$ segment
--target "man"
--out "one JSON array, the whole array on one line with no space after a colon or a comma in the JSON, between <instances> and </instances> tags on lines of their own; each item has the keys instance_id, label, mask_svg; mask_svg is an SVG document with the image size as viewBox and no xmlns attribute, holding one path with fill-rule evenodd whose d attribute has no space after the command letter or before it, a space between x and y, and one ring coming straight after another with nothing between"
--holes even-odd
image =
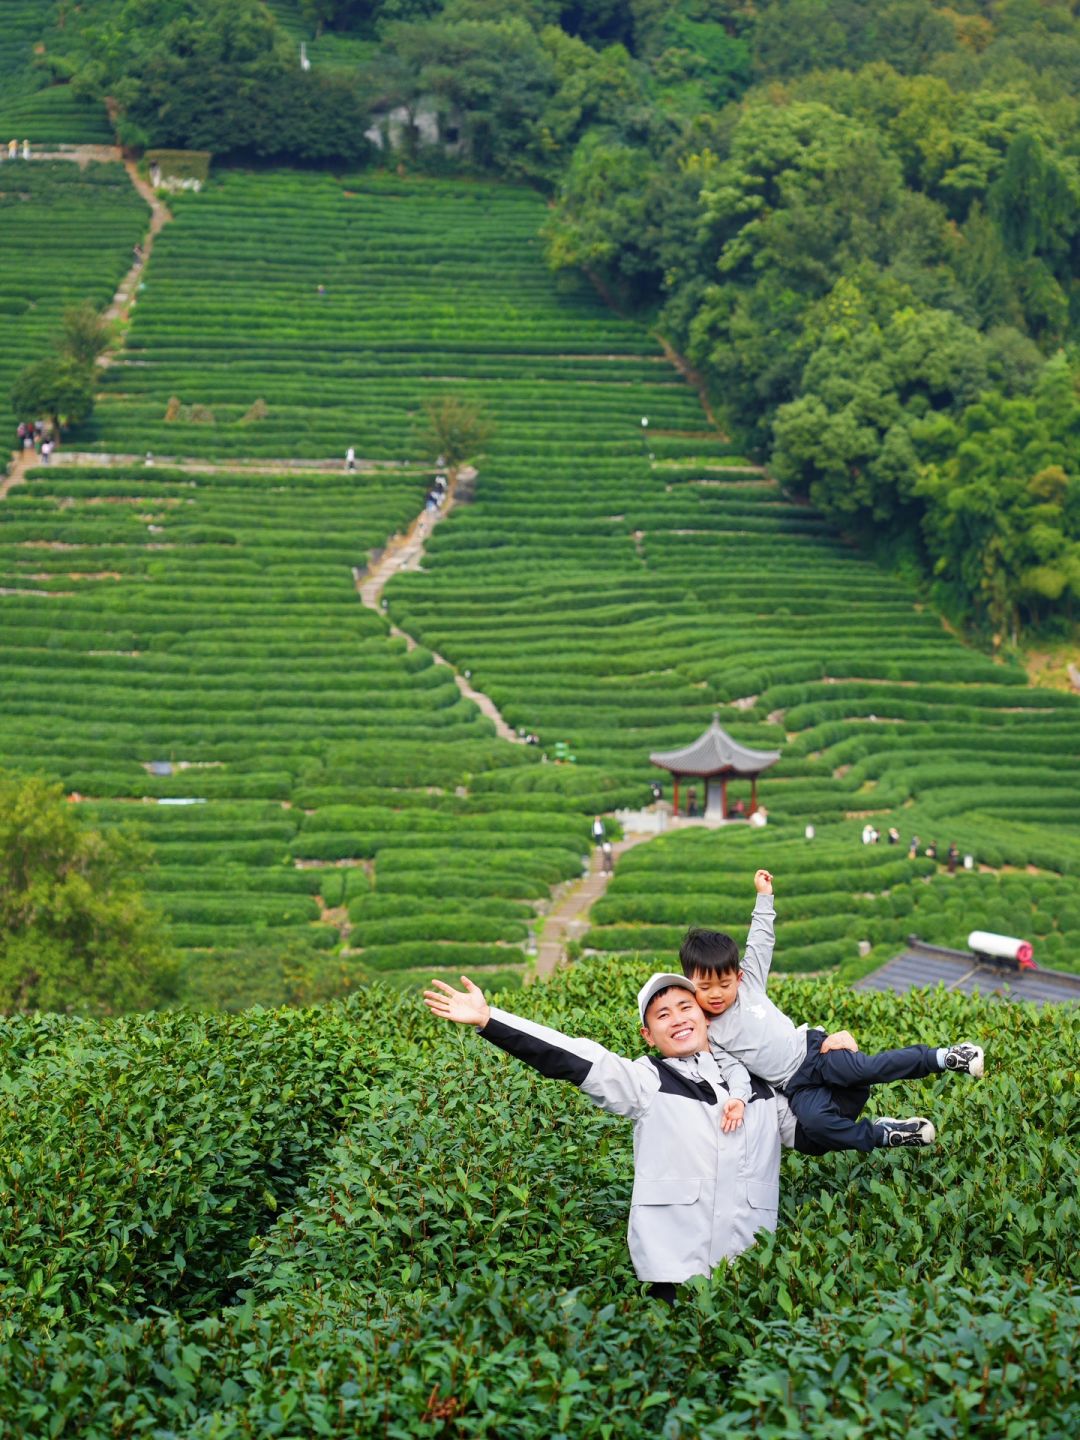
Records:
<instances>
[{"instance_id":1,"label":"man","mask_svg":"<svg viewBox=\"0 0 1080 1440\"><path fill-rule=\"evenodd\" d=\"M454 1022L473 1025L485 1039L547 1076L575 1084L599 1109L634 1120L635 1173L627 1240L636 1274L658 1298L674 1302L675 1286L748 1249L760 1229L776 1230L781 1143L801 1149L796 1123L785 1099L751 1076L748 1101L741 1119L708 1044L706 1019L696 999L693 983L680 974L654 974L637 995L642 1037L661 1054L628 1060L589 1040L576 1038L489 1006L481 990L463 976L464 993L436 979L423 997L431 1012ZM858 1049L853 1039L844 1031L824 1041L822 1049Z\"/></svg>"}]
</instances>

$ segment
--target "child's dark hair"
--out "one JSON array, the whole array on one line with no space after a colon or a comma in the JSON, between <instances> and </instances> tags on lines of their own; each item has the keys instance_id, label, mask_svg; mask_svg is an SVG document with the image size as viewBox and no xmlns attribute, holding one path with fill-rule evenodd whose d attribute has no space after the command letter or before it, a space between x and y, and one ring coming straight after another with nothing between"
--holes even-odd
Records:
<instances>
[{"instance_id":1,"label":"child's dark hair","mask_svg":"<svg viewBox=\"0 0 1080 1440\"><path fill-rule=\"evenodd\" d=\"M739 969L739 950L733 939L725 933L692 926L687 932L680 947L679 956L683 972L688 978L696 973L707 974L721 974Z\"/></svg>"}]
</instances>

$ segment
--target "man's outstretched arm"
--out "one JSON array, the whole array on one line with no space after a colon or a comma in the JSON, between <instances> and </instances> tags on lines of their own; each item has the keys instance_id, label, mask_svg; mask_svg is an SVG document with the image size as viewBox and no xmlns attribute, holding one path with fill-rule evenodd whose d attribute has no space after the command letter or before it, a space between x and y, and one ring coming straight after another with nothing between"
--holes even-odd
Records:
<instances>
[{"instance_id":1,"label":"man's outstretched arm","mask_svg":"<svg viewBox=\"0 0 1080 1440\"><path fill-rule=\"evenodd\" d=\"M608 1112L634 1118L646 1109L660 1088L655 1066L644 1066L617 1055L591 1040L568 1036L550 1028L489 1006L480 988L463 975L464 993L439 980L432 980L433 989L425 992L423 999L432 1013L453 1022L473 1025L484 1038L549 1078L561 1079L577 1086L594 1104Z\"/></svg>"}]
</instances>

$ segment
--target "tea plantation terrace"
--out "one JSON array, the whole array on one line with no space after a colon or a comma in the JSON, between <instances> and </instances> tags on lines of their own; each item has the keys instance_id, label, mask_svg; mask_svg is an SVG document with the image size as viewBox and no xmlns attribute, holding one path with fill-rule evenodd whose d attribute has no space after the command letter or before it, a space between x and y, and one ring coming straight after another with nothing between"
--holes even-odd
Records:
<instances>
[{"instance_id":1,"label":"tea plantation terrace","mask_svg":"<svg viewBox=\"0 0 1080 1440\"><path fill-rule=\"evenodd\" d=\"M221 951L190 966L190 995L244 1003L260 994L244 944L303 950L300 980L259 980L267 995L310 995L384 971L405 977L436 940L447 965L521 966L537 899L580 870L589 814L642 803L654 775L648 755L687 744L715 714L741 745L784 753L769 775L769 828L752 856L739 835L668 837L629 854L594 914L588 947L666 953L686 921L742 914L735 872L758 855L791 878L785 901L820 882L815 914L786 910L782 963L795 968L880 963L914 927L934 942L958 944L973 918L989 928L1015 929L1014 900L1027 905L1047 962L1072 967L1078 919L1066 877L1080 864L1080 831L1068 784L1080 768L1080 706L1074 697L1030 688L1022 671L961 646L898 580L883 574L731 452L644 327L611 312L585 282L554 281L541 260L542 202L527 190L464 182L227 171L199 195L182 195L149 263L124 352L109 369L86 447L213 458L214 474L95 468L35 479L4 514L13 622L3 759L16 767L47 765L113 824L139 795L208 802L153 811L164 889L181 944ZM422 644L412 654L357 603L350 572L418 512L426 477L408 467L421 400L450 392L476 400L498 425L482 462L477 504L454 512L430 539L422 571L394 577L384 593L390 619ZM400 473L263 477L227 471L228 457L341 456L348 445ZM576 765L542 765L536 749L502 743L430 653L436 650L491 699L513 727L568 746ZM910 835L973 851L984 872L953 878L905 857ZM866 858L856 840L867 815L903 830L904 853ZM79 665L80 699L110 719L80 727L61 656ZM157 758L193 767L155 778L142 767ZM43 714L68 716L59 735L39 734ZM314 949L335 944L351 922L344 958ZM220 902L199 877L210 859ZM819 832L812 852L800 840L807 821ZM255 905L253 871L268 899Z\"/></svg>"},{"instance_id":2,"label":"tea plantation terrace","mask_svg":"<svg viewBox=\"0 0 1080 1440\"><path fill-rule=\"evenodd\" d=\"M89 164L84 169L69 161L18 161L0 164L0 316L5 340L0 350L0 423L3 427L5 452L13 445L17 417L10 412L11 383L22 368L48 351L65 308L88 300L104 311L131 263L133 246L144 236L150 213L120 164Z\"/></svg>"},{"instance_id":3,"label":"tea plantation terrace","mask_svg":"<svg viewBox=\"0 0 1080 1440\"><path fill-rule=\"evenodd\" d=\"M540 471L561 454L625 453L640 449L639 417L649 415L658 430L701 430L699 403L642 327L611 313L585 281L554 281L544 265L538 232L545 208L534 192L506 186L362 175L338 181L324 175L226 171L199 195L183 194L170 201L176 219L159 238L127 339L127 357L110 369L88 441L108 452L320 458L348 449L377 460L409 455L420 401L451 389L490 413L504 442ZM213 424L165 420L172 396L211 412ZM269 412L255 425L240 422L260 397Z\"/></svg>"},{"instance_id":4,"label":"tea plantation terrace","mask_svg":"<svg viewBox=\"0 0 1080 1440\"><path fill-rule=\"evenodd\" d=\"M298 999L416 964L520 969L536 901L556 882L579 873L589 830L584 816L541 794L528 802L475 788L488 769L540 762L536 751L495 739L492 723L460 695L450 670L389 635L387 621L360 606L351 570L415 515L431 477L408 469L369 475L202 475L141 468L39 470L5 500L0 558L6 618L0 691L0 764L45 771L82 798L86 817L105 826L135 821L150 835L160 864L154 883L173 921L174 940L189 950L185 997L228 1005L286 998L292 993L274 965L291 944ZM341 957L318 956L338 945L343 929L349 946ZM195 803L132 806L136 799Z\"/></svg>"},{"instance_id":5,"label":"tea plantation terrace","mask_svg":"<svg viewBox=\"0 0 1080 1440\"><path fill-rule=\"evenodd\" d=\"M34 146L64 144L113 144L115 137L104 106L76 93L70 85L51 83L47 72L34 66L35 50L49 45L53 38L54 8L37 0L4 0L0 16L3 27L3 43L0 47L0 129L5 145L10 137L29 138ZM7 189L8 176L4 174L0 189ZM6 386L0 386L0 394L6 404Z\"/></svg>"}]
</instances>

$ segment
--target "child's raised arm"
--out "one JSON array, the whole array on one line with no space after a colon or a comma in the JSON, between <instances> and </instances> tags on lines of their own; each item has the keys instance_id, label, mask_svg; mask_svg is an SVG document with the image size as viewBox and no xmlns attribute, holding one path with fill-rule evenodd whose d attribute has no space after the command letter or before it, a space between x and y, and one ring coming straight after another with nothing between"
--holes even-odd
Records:
<instances>
[{"instance_id":1,"label":"child's raised arm","mask_svg":"<svg viewBox=\"0 0 1080 1440\"><path fill-rule=\"evenodd\" d=\"M757 896L747 940L742 956L742 968L745 978L761 988L765 988L770 970L775 940L774 924L773 877L767 870L760 869L755 873L754 882Z\"/></svg>"}]
</instances>

